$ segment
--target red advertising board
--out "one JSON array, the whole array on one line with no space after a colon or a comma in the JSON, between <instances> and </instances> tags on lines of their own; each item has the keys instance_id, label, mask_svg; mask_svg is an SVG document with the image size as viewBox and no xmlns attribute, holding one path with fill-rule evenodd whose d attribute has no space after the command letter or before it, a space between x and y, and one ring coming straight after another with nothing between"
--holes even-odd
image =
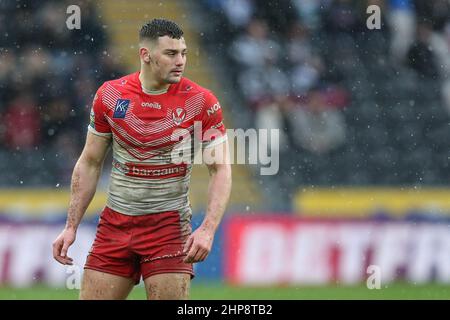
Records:
<instances>
[{"instance_id":1,"label":"red advertising board","mask_svg":"<svg viewBox=\"0 0 450 320\"><path fill-rule=\"evenodd\" d=\"M224 276L229 282L237 284L271 285L276 284L316 284L337 283L350 284L366 281L373 270L378 270L383 284L399 279L421 283L435 280L441 282L450 282L450 228L447 223L416 223L401 221L378 222L367 220L340 220L304 219L293 216L261 215L259 216L230 216L224 227Z\"/></svg>"}]
</instances>

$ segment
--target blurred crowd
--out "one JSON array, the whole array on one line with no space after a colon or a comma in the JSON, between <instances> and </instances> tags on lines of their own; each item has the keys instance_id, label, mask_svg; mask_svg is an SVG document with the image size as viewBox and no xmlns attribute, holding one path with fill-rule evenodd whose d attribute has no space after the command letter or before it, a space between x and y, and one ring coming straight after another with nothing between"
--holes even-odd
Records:
<instances>
[{"instance_id":1,"label":"blurred crowd","mask_svg":"<svg viewBox=\"0 0 450 320\"><path fill-rule=\"evenodd\" d=\"M74 1L19 1L8 0L0 2L0 113L0 164L1 174L0 185L4 186L65 185L69 183L72 170L85 138L92 98L99 85L104 81L120 76L122 72L120 65L109 48L108 37L99 12L92 1L77 1L81 14L81 29L70 30L66 25L66 20L70 15L65 11Z\"/></svg>"},{"instance_id":2,"label":"blurred crowd","mask_svg":"<svg viewBox=\"0 0 450 320\"><path fill-rule=\"evenodd\" d=\"M288 157L282 154L288 179L297 173L295 181L306 184L387 184L436 183L444 180L438 175L449 167L442 159L448 153L442 151L438 163L433 162L434 144L430 144L424 130L434 131L432 121L425 129L423 120L428 118L446 120L445 107L450 114L450 86L448 77L450 65L450 3L446 0L297 0L271 1L241 0L203 0L204 7L213 18L205 41L216 43L228 53L227 61L235 89L240 92L245 105L250 109L256 128L282 128L280 152L290 152ZM369 30L366 21L373 12L366 12L369 5L377 5L380 9L381 29ZM419 102L426 96L431 96L427 106L434 114L421 114ZM414 155L409 167L403 167L409 152ZM409 114L413 114L413 120L407 123L408 127L400 128ZM437 97L441 110L430 107ZM422 95L434 84L440 89ZM404 113L397 116L398 111L391 110L396 105ZM433 137L446 139L443 132ZM400 147L405 144L408 148L402 154ZM439 139L437 148L446 148ZM429 170L428 165L436 167Z\"/></svg>"},{"instance_id":3,"label":"blurred crowd","mask_svg":"<svg viewBox=\"0 0 450 320\"><path fill-rule=\"evenodd\" d=\"M392 65L402 64L411 67L424 76L441 77L443 84L442 91L450 113L450 83L448 79L450 64L450 9L449 2L445 0L430 1L422 0L371 0L367 1L355 0L320 0L263 1L245 0L205 0L209 9L218 13L223 13L226 18L225 28L221 30L232 39L229 54L238 67L237 81L248 104L255 112L255 123L257 128L282 128L285 121L290 128L287 133L292 135L291 141L311 151L319 153L326 152L339 146L345 140L345 124L340 111L349 103L350 96L348 90L339 85L342 75L333 74L325 60L320 47L314 41L314 37L320 37L320 32L338 37L341 33L354 34L369 31L365 23L368 16L366 10L369 5L378 5L383 19L383 25L387 24L390 34L390 55ZM281 145L286 145L284 132L281 138Z\"/></svg>"},{"instance_id":4,"label":"blurred crowd","mask_svg":"<svg viewBox=\"0 0 450 320\"><path fill-rule=\"evenodd\" d=\"M283 158L280 176L287 175L283 185L300 181L305 184L381 184L442 183L448 171L449 132L447 123L450 112L450 6L448 0L288 0L268 1L246 0L202 0L202 8L210 18L203 22L209 25L202 34L205 46L220 52L236 94L247 108L252 120L249 126L264 129L281 128L279 150ZM108 40L108 32L94 1L77 1L82 13L81 30L69 30L66 25L68 0L60 1L0 0L0 155L0 186L67 185L75 162L84 141L91 100L98 86L104 81L121 76L123 69ZM381 30L369 30L365 22L370 15L366 10L369 5L378 5L381 11Z\"/></svg>"},{"instance_id":5,"label":"blurred crowd","mask_svg":"<svg viewBox=\"0 0 450 320\"><path fill-rule=\"evenodd\" d=\"M259 2L247 0L225 1L206 1L209 8L218 12L223 12L226 18L225 27L222 31L230 40L228 54L238 71L234 76L247 104L254 111L255 128L260 129L287 128L280 132L280 152L287 151L292 143L316 153L326 153L342 144L345 138L345 123L340 111L349 103L349 92L337 82L335 76L328 73L327 65L318 47L314 44L314 33L318 31L320 22L319 9L320 1L277 1Z\"/></svg>"}]
</instances>

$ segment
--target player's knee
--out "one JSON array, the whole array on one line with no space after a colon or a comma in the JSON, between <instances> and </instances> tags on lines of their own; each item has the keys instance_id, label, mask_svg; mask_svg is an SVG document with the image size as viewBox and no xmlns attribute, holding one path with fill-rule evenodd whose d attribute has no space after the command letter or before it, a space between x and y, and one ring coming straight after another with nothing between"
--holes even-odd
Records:
<instances>
[{"instance_id":1,"label":"player's knee","mask_svg":"<svg viewBox=\"0 0 450 320\"><path fill-rule=\"evenodd\" d=\"M154 278L146 282L147 299L152 300L186 300L189 298L190 282L190 275L186 274L187 275L174 275L168 282L166 277L165 281L159 281L163 279Z\"/></svg>"}]
</instances>

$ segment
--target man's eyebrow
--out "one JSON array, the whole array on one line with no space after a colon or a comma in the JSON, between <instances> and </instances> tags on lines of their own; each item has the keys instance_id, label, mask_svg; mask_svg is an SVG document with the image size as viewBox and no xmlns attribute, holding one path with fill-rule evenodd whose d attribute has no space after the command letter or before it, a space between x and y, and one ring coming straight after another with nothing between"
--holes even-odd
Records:
<instances>
[{"instance_id":1,"label":"man's eyebrow","mask_svg":"<svg viewBox=\"0 0 450 320\"><path fill-rule=\"evenodd\" d=\"M180 50L176 49L165 49L164 52L176 52L183 51L187 51L187 48L184 48Z\"/></svg>"}]
</instances>

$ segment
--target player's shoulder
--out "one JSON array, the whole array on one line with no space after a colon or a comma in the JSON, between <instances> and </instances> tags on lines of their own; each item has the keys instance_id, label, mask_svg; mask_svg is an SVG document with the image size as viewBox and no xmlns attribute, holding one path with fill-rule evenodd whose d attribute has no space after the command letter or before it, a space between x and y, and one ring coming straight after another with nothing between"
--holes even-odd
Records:
<instances>
[{"instance_id":1,"label":"player's shoulder","mask_svg":"<svg viewBox=\"0 0 450 320\"><path fill-rule=\"evenodd\" d=\"M102 90L102 91L113 88L119 91L128 90L132 88L136 87L136 79L138 76L138 72L133 72L135 73L128 74L123 76L119 78L113 79L106 81L98 88Z\"/></svg>"},{"instance_id":2,"label":"player's shoulder","mask_svg":"<svg viewBox=\"0 0 450 320\"><path fill-rule=\"evenodd\" d=\"M176 88L177 93L186 93L195 94L202 93L207 97L214 97L214 93L209 89L202 86L191 80L187 78L183 77L179 83L178 82L177 89Z\"/></svg>"}]
</instances>

